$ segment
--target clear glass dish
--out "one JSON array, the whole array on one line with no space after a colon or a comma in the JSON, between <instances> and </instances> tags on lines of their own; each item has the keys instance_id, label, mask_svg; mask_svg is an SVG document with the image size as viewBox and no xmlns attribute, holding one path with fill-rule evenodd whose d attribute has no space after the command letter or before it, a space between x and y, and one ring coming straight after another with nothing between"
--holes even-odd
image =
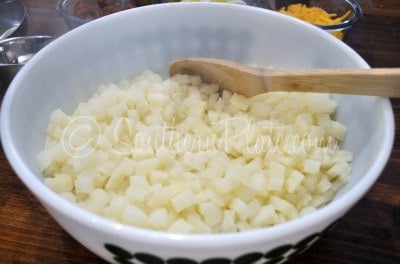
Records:
<instances>
[{"instance_id":1,"label":"clear glass dish","mask_svg":"<svg viewBox=\"0 0 400 264\"><path fill-rule=\"evenodd\" d=\"M71 29L95 19L113 13L124 10L146 5L152 4L161 3L161 1L155 0L58 0L56 7L57 12L63 17L68 25Z\"/></svg>"},{"instance_id":2,"label":"clear glass dish","mask_svg":"<svg viewBox=\"0 0 400 264\"><path fill-rule=\"evenodd\" d=\"M327 31L332 33L338 37L343 37L342 34L335 34L335 32L338 33L342 32L343 34L349 29L356 23L357 23L362 16L362 8L356 0L260 0L257 6L261 7L282 12L283 11L288 11L288 7L300 4L305 5L305 7L309 9L312 8L322 10L331 15L332 15L332 24L328 23L322 23L307 21ZM299 17L304 15L304 12L300 12L295 14L290 14L300 19L307 20L303 17ZM300 10L299 8L296 8L296 12Z\"/></svg>"}]
</instances>

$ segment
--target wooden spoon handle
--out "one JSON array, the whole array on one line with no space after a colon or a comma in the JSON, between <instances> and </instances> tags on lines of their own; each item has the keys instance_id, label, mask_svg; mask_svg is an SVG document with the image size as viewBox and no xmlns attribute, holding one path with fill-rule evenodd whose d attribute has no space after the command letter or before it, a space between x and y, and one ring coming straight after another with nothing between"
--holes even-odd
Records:
<instances>
[{"instance_id":1,"label":"wooden spoon handle","mask_svg":"<svg viewBox=\"0 0 400 264\"><path fill-rule=\"evenodd\" d=\"M400 68L375 68L371 69L325 69L295 70L265 70L264 75L268 91L282 91L305 92L337 93L392 97L400 97Z\"/></svg>"}]
</instances>

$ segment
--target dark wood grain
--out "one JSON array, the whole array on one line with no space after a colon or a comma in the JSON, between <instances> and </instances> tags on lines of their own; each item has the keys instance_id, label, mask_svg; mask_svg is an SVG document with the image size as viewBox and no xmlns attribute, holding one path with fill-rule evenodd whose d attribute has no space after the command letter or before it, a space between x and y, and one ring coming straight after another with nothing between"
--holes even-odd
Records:
<instances>
[{"instance_id":1,"label":"dark wood grain","mask_svg":"<svg viewBox=\"0 0 400 264\"><path fill-rule=\"evenodd\" d=\"M400 263L400 177L399 173L400 159L400 99L393 99L392 103L396 120L396 136L392 153L388 164L377 182L363 199L320 241L307 251L290 262L290 264L317 263L370 263L395 264ZM14 173L5 158L4 153L0 150L0 263L105 263L71 238L49 215L45 210L23 185ZM358 0L365 11L361 21L348 33L345 42L359 53L372 67L400 67L400 0ZM28 17L25 28L17 34L59 36L68 30L63 20L55 11L55 0L24 0L28 10Z\"/></svg>"}]
</instances>

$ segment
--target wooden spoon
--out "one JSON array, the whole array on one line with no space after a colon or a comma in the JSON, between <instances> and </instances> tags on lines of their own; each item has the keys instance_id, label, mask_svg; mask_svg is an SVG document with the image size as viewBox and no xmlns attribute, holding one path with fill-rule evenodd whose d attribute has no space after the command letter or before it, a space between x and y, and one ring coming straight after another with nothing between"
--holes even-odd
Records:
<instances>
[{"instance_id":1,"label":"wooden spoon","mask_svg":"<svg viewBox=\"0 0 400 264\"><path fill-rule=\"evenodd\" d=\"M184 74L197 75L201 76L203 82L218 84L221 90L228 90L249 97L268 92L277 91L306 92L331 93L338 93L364 95L390 97L400 97L400 68L349 69L312 69L300 70L266 69L253 67L225 60L206 58L191 57L176 60L171 63L169 70L170 77L176 74Z\"/></svg>"}]
</instances>

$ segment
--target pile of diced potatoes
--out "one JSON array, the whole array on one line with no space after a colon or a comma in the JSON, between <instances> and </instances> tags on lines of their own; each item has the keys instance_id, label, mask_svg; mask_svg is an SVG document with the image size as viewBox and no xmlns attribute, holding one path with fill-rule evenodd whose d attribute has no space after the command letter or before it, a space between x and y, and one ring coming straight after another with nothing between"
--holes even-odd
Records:
<instances>
[{"instance_id":1,"label":"pile of diced potatoes","mask_svg":"<svg viewBox=\"0 0 400 264\"><path fill-rule=\"evenodd\" d=\"M45 183L65 198L99 215L134 226L177 233L212 233L237 232L279 224L313 212L330 201L341 186L347 181L351 171L352 152L340 149L340 142L345 138L346 128L333 119L338 104L326 94L300 93L270 93L248 98L225 91L220 93L216 85L202 83L199 76L177 75L165 80L151 71L146 71L132 81L124 80L117 84L102 85L90 100L80 103L72 115L68 115L57 109L52 113L44 149L38 154L38 160L45 177Z\"/></svg>"}]
</instances>

